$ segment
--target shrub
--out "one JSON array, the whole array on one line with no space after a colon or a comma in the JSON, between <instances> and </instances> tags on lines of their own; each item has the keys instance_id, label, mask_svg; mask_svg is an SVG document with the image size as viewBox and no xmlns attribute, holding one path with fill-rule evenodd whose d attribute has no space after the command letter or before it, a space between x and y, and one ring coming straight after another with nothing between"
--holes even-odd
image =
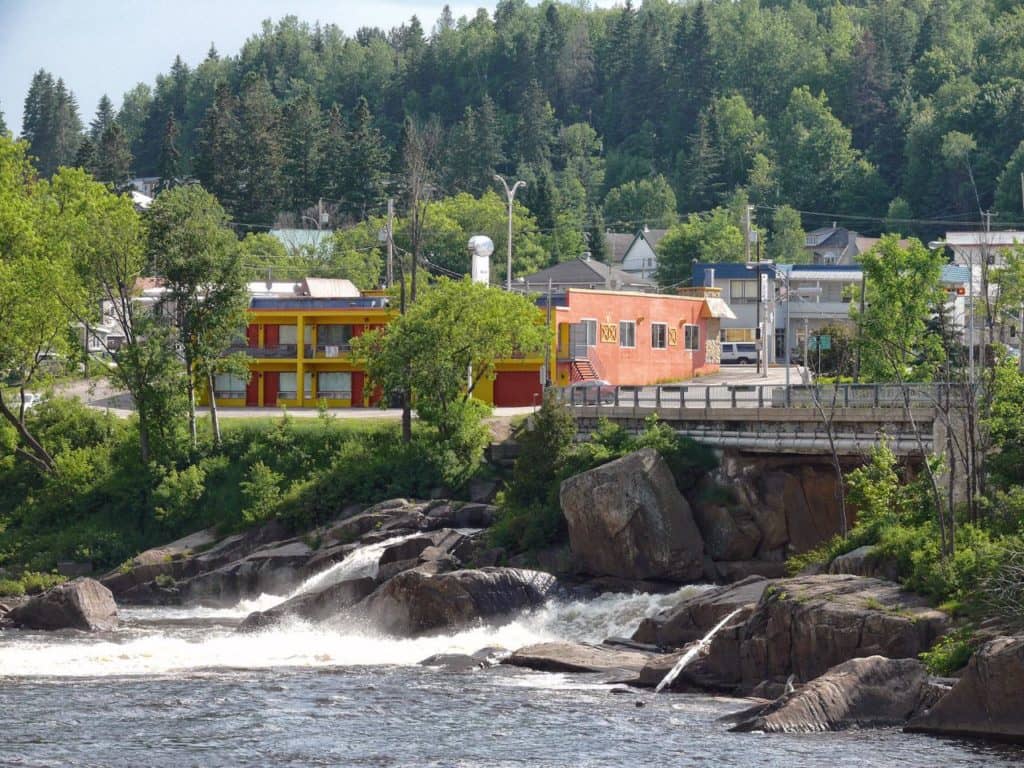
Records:
<instances>
[{"instance_id":1,"label":"shrub","mask_svg":"<svg viewBox=\"0 0 1024 768\"><path fill-rule=\"evenodd\" d=\"M968 627L963 627L951 631L938 640L931 649L920 654L921 659L931 674L946 677L951 676L967 664L977 646L972 629Z\"/></svg>"},{"instance_id":2,"label":"shrub","mask_svg":"<svg viewBox=\"0 0 1024 768\"><path fill-rule=\"evenodd\" d=\"M55 573L26 572L21 575L20 581L24 588L25 594L38 594L66 581L66 577Z\"/></svg>"},{"instance_id":3,"label":"shrub","mask_svg":"<svg viewBox=\"0 0 1024 768\"><path fill-rule=\"evenodd\" d=\"M0 579L0 596L7 597L19 597L25 595L25 588L21 581L9 579Z\"/></svg>"},{"instance_id":4,"label":"shrub","mask_svg":"<svg viewBox=\"0 0 1024 768\"><path fill-rule=\"evenodd\" d=\"M241 494L245 504L242 514L246 523L253 524L262 522L272 517L275 513L280 501L281 491L282 475L272 470L261 461L253 465L249 470L248 477L240 483Z\"/></svg>"}]
</instances>

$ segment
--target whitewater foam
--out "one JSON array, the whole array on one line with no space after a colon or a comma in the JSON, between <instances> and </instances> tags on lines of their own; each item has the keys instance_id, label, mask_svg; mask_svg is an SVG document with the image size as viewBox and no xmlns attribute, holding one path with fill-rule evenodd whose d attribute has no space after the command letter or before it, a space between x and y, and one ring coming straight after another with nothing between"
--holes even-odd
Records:
<instances>
[{"instance_id":1,"label":"whitewater foam","mask_svg":"<svg viewBox=\"0 0 1024 768\"><path fill-rule=\"evenodd\" d=\"M534 643L559 640L594 641L631 632L642 619L701 587L686 587L667 595L605 595L590 601L556 601L499 626L479 625L453 634L403 639L378 634L356 620L340 625L312 625L297 620L256 633L236 633L232 626L208 626L159 624L130 626L113 638L98 639L90 635L12 635L0 654L0 676L52 676L85 677L194 674L209 669L258 669L282 667L381 666L412 665L431 655L441 653L472 653L487 645L514 649ZM147 617L183 619L182 609L145 609ZM203 618L202 609L193 609L192 618ZM143 613L128 611L141 621Z\"/></svg>"}]
</instances>

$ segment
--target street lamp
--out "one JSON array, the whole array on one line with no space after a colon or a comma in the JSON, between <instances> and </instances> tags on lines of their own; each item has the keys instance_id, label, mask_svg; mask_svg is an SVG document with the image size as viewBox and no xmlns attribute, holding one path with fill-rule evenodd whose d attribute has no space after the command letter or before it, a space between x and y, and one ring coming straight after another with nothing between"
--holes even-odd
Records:
<instances>
[{"instance_id":1,"label":"street lamp","mask_svg":"<svg viewBox=\"0 0 1024 768\"><path fill-rule=\"evenodd\" d=\"M511 188L509 186L505 178L495 173L494 180L501 182L506 194L508 207L508 227L507 260L506 291L511 291L512 271L512 239L513 217L513 203L516 192L519 188L527 186L525 182L521 180L515 182Z\"/></svg>"}]
</instances>

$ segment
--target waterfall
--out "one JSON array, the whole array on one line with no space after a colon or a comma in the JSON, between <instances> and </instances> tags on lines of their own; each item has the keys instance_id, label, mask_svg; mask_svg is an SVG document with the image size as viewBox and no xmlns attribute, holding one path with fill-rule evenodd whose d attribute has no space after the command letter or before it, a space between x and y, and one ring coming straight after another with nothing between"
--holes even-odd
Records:
<instances>
[{"instance_id":1,"label":"waterfall","mask_svg":"<svg viewBox=\"0 0 1024 768\"><path fill-rule=\"evenodd\" d=\"M687 665L709 644L717 632L743 609L736 609L725 617L708 632L705 636L683 655L655 688L655 693L659 693L673 682Z\"/></svg>"}]
</instances>

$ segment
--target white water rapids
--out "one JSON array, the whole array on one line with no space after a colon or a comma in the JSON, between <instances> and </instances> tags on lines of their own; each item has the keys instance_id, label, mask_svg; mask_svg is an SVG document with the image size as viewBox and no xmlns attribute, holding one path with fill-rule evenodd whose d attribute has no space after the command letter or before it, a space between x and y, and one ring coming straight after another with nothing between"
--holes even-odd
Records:
<instances>
[{"instance_id":1,"label":"white water rapids","mask_svg":"<svg viewBox=\"0 0 1024 768\"><path fill-rule=\"evenodd\" d=\"M236 621L255 610L265 610L285 599L347 579L375 575L380 553L403 537L360 548L343 560L302 583L288 595L262 595L223 610L199 607L131 608L121 609L122 629L99 637L77 633L19 633L18 642L7 644L0 653L0 676L110 676L173 675L223 669L389 665L414 665L430 655L441 653L471 653L490 645L513 650L533 643L557 640L598 642L609 636L631 635L641 620L706 587L688 586L669 594L608 594L590 600L552 601L505 624L476 626L452 634L406 639L379 634L358 619L336 624L311 624L296 619L255 633L236 633Z\"/></svg>"}]
</instances>

